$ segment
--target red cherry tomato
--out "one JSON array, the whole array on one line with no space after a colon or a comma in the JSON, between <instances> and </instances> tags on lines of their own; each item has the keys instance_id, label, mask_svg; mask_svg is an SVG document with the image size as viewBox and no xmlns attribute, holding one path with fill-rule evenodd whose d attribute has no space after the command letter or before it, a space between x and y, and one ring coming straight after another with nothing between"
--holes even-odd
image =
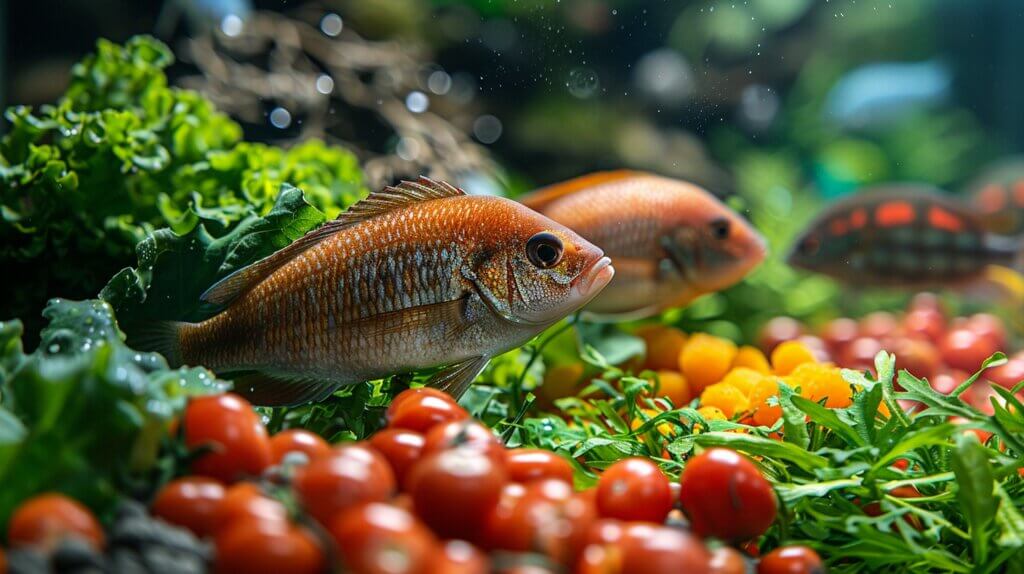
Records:
<instances>
[{"instance_id":1,"label":"red cherry tomato","mask_svg":"<svg viewBox=\"0 0 1024 574\"><path fill-rule=\"evenodd\" d=\"M268 522L251 519L242 519L218 534L215 541L216 551L215 569L218 574L231 574L243 572L250 574L276 574L282 572L301 574L320 574L325 571L326 563L323 552L313 535L306 529L286 522Z\"/></svg>"},{"instance_id":2,"label":"red cherry tomato","mask_svg":"<svg viewBox=\"0 0 1024 574\"><path fill-rule=\"evenodd\" d=\"M939 312L945 314L945 309L939 297L933 293L927 292L920 292L913 296L908 306L908 311L923 310L934 310Z\"/></svg>"},{"instance_id":3,"label":"red cherry tomato","mask_svg":"<svg viewBox=\"0 0 1024 574\"><path fill-rule=\"evenodd\" d=\"M631 521L663 522L672 506L672 494L668 479L657 465L646 459L638 458L628 458L615 463L605 470L598 481L597 494L597 507L602 517Z\"/></svg>"},{"instance_id":4,"label":"red cherry tomato","mask_svg":"<svg viewBox=\"0 0 1024 574\"><path fill-rule=\"evenodd\" d=\"M55 493L46 493L30 498L15 509L8 523L7 537L11 546L35 546L47 552L56 548L63 539L72 538L82 540L99 551L104 547L105 541L103 531L95 517L89 509L69 497Z\"/></svg>"},{"instance_id":5,"label":"red cherry tomato","mask_svg":"<svg viewBox=\"0 0 1024 574\"><path fill-rule=\"evenodd\" d=\"M210 532L216 534L224 531L236 523L253 520L265 523L283 523L288 521L288 511L280 501L267 497L257 485L252 483L237 483L225 491L222 501L214 509L212 516Z\"/></svg>"},{"instance_id":6,"label":"red cherry tomato","mask_svg":"<svg viewBox=\"0 0 1024 574\"><path fill-rule=\"evenodd\" d=\"M474 450L490 457L498 463L503 464L505 448L503 444L488 427L472 419L467 419L438 424L426 433L423 451L424 456L431 453L454 448Z\"/></svg>"},{"instance_id":7,"label":"red cherry tomato","mask_svg":"<svg viewBox=\"0 0 1024 574\"><path fill-rule=\"evenodd\" d=\"M570 463L564 458L552 452L540 449L526 448L518 448L505 451L504 463L510 481L525 483L542 479L557 479L571 484L573 479L573 469Z\"/></svg>"},{"instance_id":8,"label":"red cherry tomato","mask_svg":"<svg viewBox=\"0 0 1024 574\"><path fill-rule=\"evenodd\" d=\"M460 540L451 540L442 545L433 560L433 567L430 574L487 574L490 570L490 564L487 556L471 544Z\"/></svg>"},{"instance_id":9,"label":"red cherry tomato","mask_svg":"<svg viewBox=\"0 0 1024 574\"><path fill-rule=\"evenodd\" d=\"M852 369L861 370L874 370L874 362L875 356L884 348L878 339L867 337L859 337L850 343L840 355L839 360L841 366Z\"/></svg>"},{"instance_id":10,"label":"red cherry tomato","mask_svg":"<svg viewBox=\"0 0 1024 574\"><path fill-rule=\"evenodd\" d=\"M825 570L820 556L813 550L805 546L789 546L779 548L768 553L761 559L757 570L757 574L824 574Z\"/></svg>"},{"instance_id":11,"label":"red cherry tomato","mask_svg":"<svg viewBox=\"0 0 1024 574\"><path fill-rule=\"evenodd\" d=\"M919 378L931 379L935 376L942 364L942 358L938 351L932 343L926 340L909 338L899 338L891 345L887 345L887 350L895 354L897 371L904 369Z\"/></svg>"},{"instance_id":12,"label":"red cherry tomato","mask_svg":"<svg viewBox=\"0 0 1024 574\"><path fill-rule=\"evenodd\" d=\"M477 540L481 546L487 549L501 548L505 545L509 535L507 533L514 527L511 523L515 510L526 495L526 487L519 483L509 482L504 485L497 505L489 512L484 524L481 535Z\"/></svg>"},{"instance_id":13,"label":"red cherry tomato","mask_svg":"<svg viewBox=\"0 0 1024 574\"><path fill-rule=\"evenodd\" d=\"M759 344L761 348L766 354L770 355L772 350L780 343L796 339L804 334L804 329L801 323L794 319L789 317L780 316L770 320L762 327L759 338Z\"/></svg>"},{"instance_id":14,"label":"red cherry tomato","mask_svg":"<svg viewBox=\"0 0 1024 574\"><path fill-rule=\"evenodd\" d=\"M1007 333L1005 325L1000 317L987 313L979 313L969 317L966 323L966 328L979 335L990 338L994 343L997 349L1004 349L1007 343Z\"/></svg>"},{"instance_id":15,"label":"red cherry tomato","mask_svg":"<svg viewBox=\"0 0 1024 574\"><path fill-rule=\"evenodd\" d=\"M998 344L991 338L985 335L981 335L968 328L957 328L948 332L940 343L940 350L947 364L955 368L973 372L980 368L983 361L998 350Z\"/></svg>"},{"instance_id":16,"label":"red cherry tomato","mask_svg":"<svg viewBox=\"0 0 1024 574\"><path fill-rule=\"evenodd\" d=\"M186 408L183 419L186 446L192 449L207 448L211 451L192 461L193 473L214 478L224 482L231 482L247 476L257 476L271 464L271 450L268 435L259 417L246 400L234 394L224 394L198 397L191 400Z\"/></svg>"},{"instance_id":17,"label":"red cherry tomato","mask_svg":"<svg viewBox=\"0 0 1024 574\"><path fill-rule=\"evenodd\" d=\"M903 328L908 336L925 339L934 343L939 341L945 332L946 326L946 320L944 315L939 310L923 308L921 309L914 309L907 313L903 320Z\"/></svg>"},{"instance_id":18,"label":"red cherry tomato","mask_svg":"<svg viewBox=\"0 0 1024 574\"><path fill-rule=\"evenodd\" d=\"M387 410L386 417L389 426L393 428L403 428L426 434L433 426L441 423L469 418L469 413L455 402L451 396L435 389L423 387L405 391L397 396Z\"/></svg>"},{"instance_id":19,"label":"red cherry tomato","mask_svg":"<svg viewBox=\"0 0 1024 574\"><path fill-rule=\"evenodd\" d=\"M711 557L709 563L711 574L745 574L747 571L746 561L740 552L728 546L720 546L711 552Z\"/></svg>"},{"instance_id":20,"label":"red cherry tomato","mask_svg":"<svg viewBox=\"0 0 1024 574\"><path fill-rule=\"evenodd\" d=\"M334 448L332 452L313 461L309 464L296 470L293 487L305 509L325 526L338 513L362 503L388 500L396 491L395 477L387 460L375 450L363 443L351 443Z\"/></svg>"},{"instance_id":21,"label":"red cherry tomato","mask_svg":"<svg viewBox=\"0 0 1024 574\"><path fill-rule=\"evenodd\" d=\"M270 438L270 442L273 464L280 464L287 454L291 452L300 452L306 455L310 461L330 452L331 448L327 441L318 435L309 431L301 429L289 429L278 433Z\"/></svg>"},{"instance_id":22,"label":"red cherry tomato","mask_svg":"<svg viewBox=\"0 0 1024 574\"><path fill-rule=\"evenodd\" d=\"M159 491L150 507L153 515L175 525L186 528L201 538L214 534L214 520L218 507L225 499L225 489L221 483L207 477L183 477L170 482Z\"/></svg>"},{"instance_id":23,"label":"red cherry tomato","mask_svg":"<svg viewBox=\"0 0 1024 574\"><path fill-rule=\"evenodd\" d=\"M371 446L382 454L388 461L400 486L404 489L408 489L407 478L413 466L422 457L425 441L424 436L416 432L404 429L383 429L372 436L370 440Z\"/></svg>"},{"instance_id":24,"label":"red cherry tomato","mask_svg":"<svg viewBox=\"0 0 1024 574\"><path fill-rule=\"evenodd\" d=\"M854 319L848 318L838 318L831 321L824 326L820 332L820 336L833 354L837 354L859 335L859 328L858 324Z\"/></svg>"},{"instance_id":25,"label":"red cherry tomato","mask_svg":"<svg viewBox=\"0 0 1024 574\"><path fill-rule=\"evenodd\" d=\"M730 449L712 448L693 458L687 464L680 478L682 506L691 522L692 529L700 536L711 536L734 542L743 542L761 535L771 526L776 514L775 494L770 485L751 461Z\"/></svg>"},{"instance_id":26,"label":"red cherry tomato","mask_svg":"<svg viewBox=\"0 0 1024 574\"><path fill-rule=\"evenodd\" d=\"M574 493L568 483L549 479L529 485L522 499L511 511L510 515L498 537L497 547L505 550L543 554L554 562L568 567L574 564L588 539L591 528L598 518L595 504L589 496Z\"/></svg>"},{"instance_id":27,"label":"red cherry tomato","mask_svg":"<svg viewBox=\"0 0 1024 574\"><path fill-rule=\"evenodd\" d=\"M356 506L339 514L329 525L330 534L337 544L346 570L358 574L426 574L432 571L432 563L438 551L436 540L429 530L414 516L405 510L387 504L376 502Z\"/></svg>"},{"instance_id":28,"label":"red cherry tomato","mask_svg":"<svg viewBox=\"0 0 1024 574\"><path fill-rule=\"evenodd\" d=\"M1011 389L1019 383L1024 381L1024 359L1018 358L1012 358L1004 365L990 369L984 373L984 377L992 382L1001 386L1007 389Z\"/></svg>"},{"instance_id":29,"label":"red cherry tomato","mask_svg":"<svg viewBox=\"0 0 1024 574\"><path fill-rule=\"evenodd\" d=\"M490 457L475 451L455 448L428 455L415 466L410 477L411 492L416 512L426 524L442 537L475 540L481 533L486 520L498 504L506 478L504 469Z\"/></svg>"},{"instance_id":30,"label":"red cherry tomato","mask_svg":"<svg viewBox=\"0 0 1024 574\"><path fill-rule=\"evenodd\" d=\"M701 540L682 529L642 523L635 523L626 527L622 539L618 544L622 559L621 574L645 574L659 572L709 573L711 556Z\"/></svg>"},{"instance_id":31,"label":"red cherry tomato","mask_svg":"<svg viewBox=\"0 0 1024 574\"><path fill-rule=\"evenodd\" d=\"M893 314L885 311L877 311L864 316L859 323L860 335L864 337L869 337L879 339L895 334L898 327L898 322Z\"/></svg>"}]
</instances>

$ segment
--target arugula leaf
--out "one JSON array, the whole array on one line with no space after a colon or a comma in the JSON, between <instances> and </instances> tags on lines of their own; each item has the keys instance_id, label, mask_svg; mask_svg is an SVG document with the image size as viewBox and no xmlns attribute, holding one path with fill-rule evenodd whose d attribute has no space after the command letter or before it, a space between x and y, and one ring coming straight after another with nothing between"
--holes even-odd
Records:
<instances>
[{"instance_id":1,"label":"arugula leaf","mask_svg":"<svg viewBox=\"0 0 1024 574\"><path fill-rule=\"evenodd\" d=\"M995 517L997 509L997 501L994 495L995 483L991 466L984 448L980 445L973 433L962 433L958 438L952 460L952 467L957 479L957 498L970 528L972 551L973 557L977 563L984 563L987 557L988 537L988 527Z\"/></svg>"},{"instance_id":2,"label":"arugula leaf","mask_svg":"<svg viewBox=\"0 0 1024 574\"><path fill-rule=\"evenodd\" d=\"M800 398L787 384L780 380L776 382L779 390L778 401L782 409L783 427L783 436L785 441L795 444L805 449L809 447L810 442L805 421L804 413L798 408L795 400Z\"/></svg>"}]
</instances>

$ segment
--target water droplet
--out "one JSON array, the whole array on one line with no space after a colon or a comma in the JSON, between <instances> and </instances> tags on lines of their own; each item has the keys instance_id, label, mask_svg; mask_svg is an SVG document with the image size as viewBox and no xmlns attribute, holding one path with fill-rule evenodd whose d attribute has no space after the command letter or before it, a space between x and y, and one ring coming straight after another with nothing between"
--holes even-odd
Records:
<instances>
[{"instance_id":1,"label":"water droplet","mask_svg":"<svg viewBox=\"0 0 1024 574\"><path fill-rule=\"evenodd\" d=\"M488 114L480 116L474 121L473 128L473 133L476 138L483 143L488 144L493 143L499 139L503 130L502 122L496 117Z\"/></svg>"},{"instance_id":2,"label":"water droplet","mask_svg":"<svg viewBox=\"0 0 1024 574\"><path fill-rule=\"evenodd\" d=\"M597 92L600 84L597 74L594 70L584 67L575 67L570 72L566 85L571 95L575 97L583 99L591 97Z\"/></svg>"},{"instance_id":3,"label":"water droplet","mask_svg":"<svg viewBox=\"0 0 1024 574\"><path fill-rule=\"evenodd\" d=\"M420 91L413 91L408 94L405 102L408 109L414 113L421 113L427 110L429 106L429 99L426 94Z\"/></svg>"},{"instance_id":4,"label":"water droplet","mask_svg":"<svg viewBox=\"0 0 1024 574\"><path fill-rule=\"evenodd\" d=\"M321 31L326 35L331 37L335 37L339 35L343 28L343 20L338 14L332 13L327 14L321 19L320 26Z\"/></svg>"},{"instance_id":5,"label":"water droplet","mask_svg":"<svg viewBox=\"0 0 1024 574\"><path fill-rule=\"evenodd\" d=\"M272 125L280 129L284 129L290 126L292 121L291 114L285 109L281 107L276 107L270 113L269 118Z\"/></svg>"},{"instance_id":6,"label":"water droplet","mask_svg":"<svg viewBox=\"0 0 1024 574\"><path fill-rule=\"evenodd\" d=\"M316 90L322 94L329 94L333 91L334 85L334 80L329 75L321 74L316 78Z\"/></svg>"},{"instance_id":7,"label":"water droplet","mask_svg":"<svg viewBox=\"0 0 1024 574\"><path fill-rule=\"evenodd\" d=\"M240 35L243 29L244 23L242 19L237 14L228 14L221 20L220 27L221 30L224 35L230 37L236 37Z\"/></svg>"},{"instance_id":8,"label":"water droplet","mask_svg":"<svg viewBox=\"0 0 1024 574\"><path fill-rule=\"evenodd\" d=\"M47 349L49 353L54 354L60 352L60 345L56 343L52 343Z\"/></svg>"}]
</instances>

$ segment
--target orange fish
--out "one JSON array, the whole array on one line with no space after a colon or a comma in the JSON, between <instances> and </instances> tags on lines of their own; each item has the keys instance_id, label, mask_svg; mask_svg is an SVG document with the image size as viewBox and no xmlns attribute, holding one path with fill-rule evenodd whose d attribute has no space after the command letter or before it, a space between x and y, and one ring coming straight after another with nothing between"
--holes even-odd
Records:
<instances>
[{"instance_id":1,"label":"orange fish","mask_svg":"<svg viewBox=\"0 0 1024 574\"><path fill-rule=\"evenodd\" d=\"M470 196L450 185L421 178L371 195L335 219L268 257L221 280L203 295L203 300L226 306L222 312L200 323L164 323L148 334L149 346L164 353L173 364L203 364L220 373L242 373L234 387L260 405L288 405L323 399L340 386L437 366L445 366L427 383L459 396L493 356L520 345L590 301L611 279L615 272L601 250L567 228L512 201L498 197Z\"/></svg>"},{"instance_id":2,"label":"orange fish","mask_svg":"<svg viewBox=\"0 0 1024 574\"><path fill-rule=\"evenodd\" d=\"M672 307L684 306L701 295L723 289L739 281L765 257L765 241L748 223L707 191L693 184L646 173L623 170L591 174L538 190L520 199L522 203L571 228L600 247L614 260L617 273L610 285L586 309L600 317L618 319L644 318Z\"/></svg>"}]
</instances>

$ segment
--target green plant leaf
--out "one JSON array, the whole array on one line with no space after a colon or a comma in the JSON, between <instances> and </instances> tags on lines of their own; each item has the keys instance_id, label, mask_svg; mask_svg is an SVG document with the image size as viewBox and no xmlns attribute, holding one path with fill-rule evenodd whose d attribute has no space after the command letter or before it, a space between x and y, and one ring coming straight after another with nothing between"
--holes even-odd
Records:
<instances>
[{"instance_id":1,"label":"green plant leaf","mask_svg":"<svg viewBox=\"0 0 1024 574\"><path fill-rule=\"evenodd\" d=\"M996 515L997 503L994 493L995 483L991 466L984 448L978 442L973 433L963 433L958 436L952 460L952 467L957 479L957 498L970 529L973 557L977 563L984 563L987 557L988 529Z\"/></svg>"}]
</instances>

